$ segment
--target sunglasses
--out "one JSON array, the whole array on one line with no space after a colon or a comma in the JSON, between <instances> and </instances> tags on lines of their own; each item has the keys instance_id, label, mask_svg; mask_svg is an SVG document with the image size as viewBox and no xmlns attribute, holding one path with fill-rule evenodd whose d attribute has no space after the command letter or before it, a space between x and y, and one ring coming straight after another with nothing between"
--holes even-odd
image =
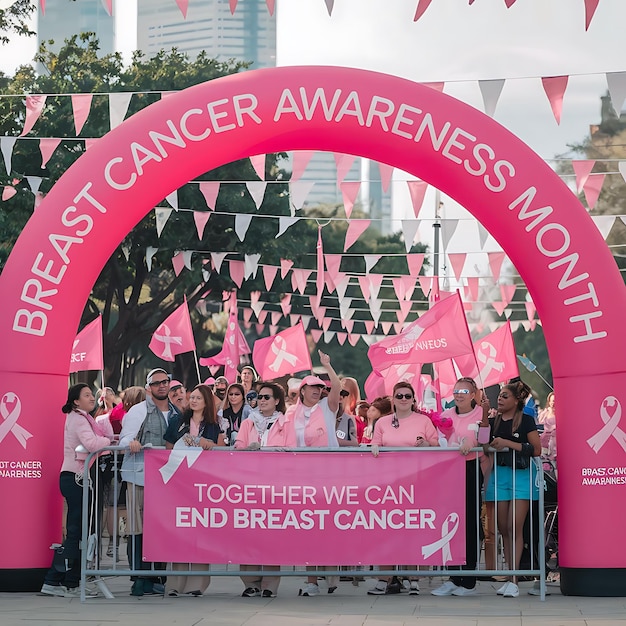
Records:
<instances>
[{"instance_id":1,"label":"sunglasses","mask_svg":"<svg viewBox=\"0 0 626 626\"><path fill-rule=\"evenodd\" d=\"M404 399L409 400L413 398L413 394L396 394L395 397L395 399L400 400Z\"/></svg>"},{"instance_id":2,"label":"sunglasses","mask_svg":"<svg viewBox=\"0 0 626 626\"><path fill-rule=\"evenodd\" d=\"M472 392L468 389L454 389L453 392L453 394L463 395L467 395L471 393Z\"/></svg>"},{"instance_id":3,"label":"sunglasses","mask_svg":"<svg viewBox=\"0 0 626 626\"><path fill-rule=\"evenodd\" d=\"M343 397L347 397L351 394L346 390L341 390L340 392L340 396Z\"/></svg>"},{"instance_id":4,"label":"sunglasses","mask_svg":"<svg viewBox=\"0 0 626 626\"><path fill-rule=\"evenodd\" d=\"M259 394L258 397L259 400L269 400L273 398L273 396L268 394Z\"/></svg>"},{"instance_id":5,"label":"sunglasses","mask_svg":"<svg viewBox=\"0 0 626 626\"><path fill-rule=\"evenodd\" d=\"M169 379L165 379L165 380L154 381L148 384L152 387L164 386L169 384L170 383Z\"/></svg>"}]
</instances>

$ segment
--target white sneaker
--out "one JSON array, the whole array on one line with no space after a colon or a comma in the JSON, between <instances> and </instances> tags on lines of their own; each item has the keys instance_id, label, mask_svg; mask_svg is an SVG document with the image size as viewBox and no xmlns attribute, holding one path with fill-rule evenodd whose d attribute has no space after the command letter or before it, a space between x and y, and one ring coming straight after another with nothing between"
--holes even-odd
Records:
<instances>
[{"instance_id":1,"label":"white sneaker","mask_svg":"<svg viewBox=\"0 0 626 626\"><path fill-rule=\"evenodd\" d=\"M431 594L435 596L448 596L452 595L454 591L460 588L451 581L447 581L437 588L431 591Z\"/></svg>"},{"instance_id":2,"label":"white sneaker","mask_svg":"<svg viewBox=\"0 0 626 626\"><path fill-rule=\"evenodd\" d=\"M368 590L367 595L385 595L387 587L387 582L382 580L378 580L375 585L372 589Z\"/></svg>"},{"instance_id":3,"label":"white sneaker","mask_svg":"<svg viewBox=\"0 0 626 626\"><path fill-rule=\"evenodd\" d=\"M71 598L81 598L81 591L80 587L70 588L63 587L64 592L62 597ZM93 598L97 597L97 593L91 593L87 588L85 591L85 598Z\"/></svg>"},{"instance_id":4,"label":"white sneaker","mask_svg":"<svg viewBox=\"0 0 626 626\"><path fill-rule=\"evenodd\" d=\"M307 596L307 597L320 595L320 590L318 585L314 583L306 583L305 587L299 590L299 595L303 596Z\"/></svg>"},{"instance_id":5,"label":"white sneaker","mask_svg":"<svg viewBox=\"0 0 626 626\"><path fill-rule=\"evenodd\" d=\"M478 594L476 588L466 588L458 585L457 589L454 590L451 595L463 597L466 596L470 596Z\"/></svg>"},{"instance_id":6,"label":"white sneaker","mask_svg":"<svg viewBox=\"0 0 626 626\"><path fill-rule=\"evenodd\" d=\"M65 587L58 585L43 584L40 593L51 596L65 597L64 596Z\"/></svg>"},{"instance_id":7,"label":"white sneaker","mask_svg":"<svg viewBox=\"0 0 626 626\"><path fill-rule=\"evenodd\" d=\"M409 591L409 595L419 595L420 589L417 581L410 581Z\"/></svg>"},{"instance_id":8,"label":"white sneaker","mask_svg":"<svg viewBox=\"0 0 626 626\"><path fill-rule=\"evenodd\" d=\"M502 597L510 597L512 598L519 597L519 590L518 585L511 582L512 583L509 583L506 589L502 595L504 596Z\"/></svg>"},{"instance_id":9,"label":"white sneaker","mask_svg":"<svg viewBox=\"0 0 626 626\"><path fill-rule=\"evenodd\" d=\"M506 581L497 591L497 595L504 595L504 594L508 587L509 583L509 581Z\"/></svg>"}]
</instances>

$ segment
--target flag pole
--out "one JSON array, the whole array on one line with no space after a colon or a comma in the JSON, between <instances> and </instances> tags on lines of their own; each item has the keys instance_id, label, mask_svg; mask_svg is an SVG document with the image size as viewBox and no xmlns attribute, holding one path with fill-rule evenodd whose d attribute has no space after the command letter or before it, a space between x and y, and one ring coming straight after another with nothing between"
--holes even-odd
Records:
<instances>
[{"instance_id":1,"label":"flag pole","mask_svg":"<svg viewBox=\"0 0 626 626\"><path fill-rule=\"evenodd\" d=\"M197 351L194 347L193 355L194 353L194 358L196 369L198 380L198 384L202 383L200 374L198 357L197 355Z\"/></svg>"}]
</instances>

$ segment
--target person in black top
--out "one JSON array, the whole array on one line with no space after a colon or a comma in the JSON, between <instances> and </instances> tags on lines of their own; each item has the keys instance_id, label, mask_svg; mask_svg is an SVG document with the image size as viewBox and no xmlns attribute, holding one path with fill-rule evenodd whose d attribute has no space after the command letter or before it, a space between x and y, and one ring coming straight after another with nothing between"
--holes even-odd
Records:
<instances>
[{"instance_id":1,"label":"person in black top","mask_svg":"<svg viewBox=\"0 0 626 626\"><path fill-rule=\"evenodd\" d=\"M503 539L505 557L510 569L519 569L523 546L523 526L530 507L530 500L538 500L538 489L535 483L535 466L531 459L540 455L541 449L540 440L534 419L523 412L525 402L530 393L530 388L521 380L504 386L498 396L496 417L490 419L491 435L490 448L495 449L494 462L485 494L486 502L496 502L498 530ZM507 582L498 590L498 594L507 597L517 597L520 593L514 576L511 581Z\"/></svg>"}]
</instances>

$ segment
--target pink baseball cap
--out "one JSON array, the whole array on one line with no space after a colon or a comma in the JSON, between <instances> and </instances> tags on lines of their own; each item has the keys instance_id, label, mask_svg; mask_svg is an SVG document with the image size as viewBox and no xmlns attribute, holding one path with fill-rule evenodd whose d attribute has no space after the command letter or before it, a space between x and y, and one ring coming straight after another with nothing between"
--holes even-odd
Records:
<instances>
[{"instance_id":1,"label":"pink baseball cap","mask_svg":"<svg viewBox=\"0 0 626 626\"><path fill-rule=\"evenodd\" d=\"M170 383L170 390L173 390L177 388L178 387L183 387L183 385L180 381L176 380L172 380Z\"/></svg>"},{"instance_id":2,"label":"pink baseball cap","mask_svg":"<svg viewBox=\"0 0 626 626\"><path fill-rule=\"evenodd\" d=\"M209 377L202 383L205 385L211 386L215 384L215 378L211 377Z\"/></svg>"},{"instance_id":3,"label":"pink baseball cap","mask_svg":"<svg viewBox=\"0 0 626 626\"><path fill-rule=\"evenodd\" d=\"M307 375L302 381L300 385L300 390L304 385L327 387L328 383L320 378L316 376L312 375Z\"/></svg>"}]
</instances>

